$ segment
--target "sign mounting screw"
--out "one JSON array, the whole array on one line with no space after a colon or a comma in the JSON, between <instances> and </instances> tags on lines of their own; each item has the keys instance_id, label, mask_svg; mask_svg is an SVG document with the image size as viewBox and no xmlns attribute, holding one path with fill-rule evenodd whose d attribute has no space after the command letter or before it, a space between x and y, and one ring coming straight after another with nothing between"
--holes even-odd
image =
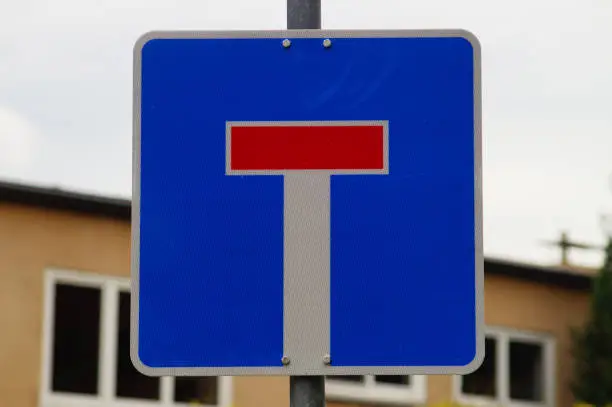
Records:
<instances>
[{"instance_id":1,"label":"sign mounting screw","mask_svg":"<svg viewBox=\"0 0 612 407\"><path fill-rule=\"evenodd\" d=\"M290 360L289 357L285 356L284 355L281 359L281 363L286 366L290 364Z\"/></svg>"},{"instance_id":2,"label":"sign mounting screw","mask_svg":"<svg viewBox=\"0 0 612 407\"><path fill-rule=\"evenodd\" d=\"M323 359L323 363L326 365L330 365L331 363L331 356L329 354L325 354L327 355L324 355Z\"/></svg>"},{"instance_id":3,"label":"sign mounting screw","mask_svg":"<svg viewBox=\"0 0 612 407\"><path fill-rule=\"evenodd\" d=\"M323 44L324 48L330 48L332 44L332 43L330 39L324 39Z\"/></svg>"},{"instance_id":4,"label":"sign mounting screw","mask_svg":"<svg viewBox=\"0 0 612 407\"><path fill-rule=\"evenodd\" d=\"M288 39L284 39L282 42L282 46L285 48L289 48L291 45L291 41Z\"/></svg>"}]
</instances>

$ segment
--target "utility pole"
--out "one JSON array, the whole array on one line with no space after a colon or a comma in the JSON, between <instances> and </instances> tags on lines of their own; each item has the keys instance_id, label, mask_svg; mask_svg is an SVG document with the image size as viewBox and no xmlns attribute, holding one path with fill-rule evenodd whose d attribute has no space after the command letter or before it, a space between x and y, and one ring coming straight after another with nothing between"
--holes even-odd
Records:
<instances>
[{"instance_id":1,"label":"utility pole","mask_svg":"<svg viewBox=\"0 0 612 407\"><path fill-rule=\"evenodd\" d=\"M603 249L599 246L585 243L575 242L569 239L567 232L562 232L559 240L546 243L550 245L558 247L561 249L561 266L570 266L569 257L569 253L570 249L597 250Z\"/></svg>"},{"instance_id":2,"label":"utility pole","mask_svg":"<svg viewBox=\"0 0 612 407\"><path fill-rule=\"evenodd\" d=\"M290 376L290 407L325 407L325 385L324 376ZM321 0L287 0L287 28L290 30L313 29L321 29Z\"/></svg>"}]
</instances>

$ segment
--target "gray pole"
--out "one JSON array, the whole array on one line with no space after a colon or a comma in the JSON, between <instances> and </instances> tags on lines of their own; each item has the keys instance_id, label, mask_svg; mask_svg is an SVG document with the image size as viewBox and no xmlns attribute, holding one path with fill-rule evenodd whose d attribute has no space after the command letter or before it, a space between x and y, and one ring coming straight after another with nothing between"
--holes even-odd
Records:
<instances>
[{"instance_id":1,"label":"gray pole","mask_svg":"<svg viewBox=\"0 0 612 407\"><path fill-rule=\"evenodd\" d=\"M287 0L287 29L321 29L321 0Z\"/></svg>"},{"instance_id":2,"label":"gray pole","mask_svg":"<svg viewBox=\"0 0 612 407\"><path fill-rule=\"evenodd\" d=\"M290 376L290 407L325 407L325 395L324 376ZM287 0L287 29L321 29L321 5L320 0Z\"/></svg>"},{"instance_id":3,"label":"gray pole","mask_svg":"<svg viewBox=\"0 0 612 407\"><path fill-rule=\"evenodd\" d=\"M325 407L325 397L324 376L290 376L290 407Z\"/></svg>"}]
</instances>

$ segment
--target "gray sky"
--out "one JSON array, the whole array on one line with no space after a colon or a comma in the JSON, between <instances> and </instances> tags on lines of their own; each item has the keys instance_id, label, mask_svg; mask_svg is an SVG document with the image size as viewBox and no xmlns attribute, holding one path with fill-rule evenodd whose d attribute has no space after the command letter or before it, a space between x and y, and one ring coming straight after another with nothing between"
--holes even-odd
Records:
<instances>
[{"instance_id":1,"label":"gray sky","mask_svg":"<svg viewBox=\"0 0 612 407\"><path fill-rule=\"evenodd\" d=\"M557 238L563 228L575 239L603 243L603 235L598 214L612 211L612 198L608 178L612 168L612 4L607 0L478 1L474 0L323 0L323 28L411 28L466 28L478 35L483 49L484 210L485 254L532 262L555 263L559 252L541 245L541 239ZM133 42L145 31L163 29L285 29L285 0L25 0L0 3L0 179L11 180L125 197L131 196L131 78ZM584 265L599 264L600 254L576 253L571 260Z\"/></svg>"}]
</instances>

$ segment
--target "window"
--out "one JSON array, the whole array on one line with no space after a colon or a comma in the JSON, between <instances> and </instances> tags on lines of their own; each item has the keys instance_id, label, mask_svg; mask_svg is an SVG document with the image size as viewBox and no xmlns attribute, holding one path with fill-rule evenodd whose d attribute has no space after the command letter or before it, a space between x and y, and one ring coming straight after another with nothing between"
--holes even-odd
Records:
<instances>
[{"instance_id":1,"label":"window","mask_svg":"<svg viewBox=\"0 0 612 407\"><path fill-rule=\"evenodd\" d=\"M331 400L376 403L403 403L407 404L418 403L423 403L426 397L425 386L425 376L375 375L377 376L328 376L326 379L326 392L327 398Z\"/></svg>"},{"instance_id":2,"label":"window","mask_svg":"<svg viewBox=\"0 0 612 407\"><path fill-rule=\"evenodd\" d=\"M535 406L552 406L554 395L554 342L549 336L501 329L488 329L485 341L485 358L480 368L471 374L463 376L457 376L455 382L455 391L458 401L467 403L512 405L527 404Z\"/></svg>"},{"instance_id":3,"label":"window","mask_svg":"<svg viewBox=\"0 0 612 407\"><path fill-rule=\"evenodd\" d=\"M165 377L159 378L142 375L133 367L130 357L130 303L129 280L53 270L47 272L45 292L44 345L41 400L41 407L121 407L144 406L174 407L189 406L224 407L229 405L231 379L226 377L180 378Z\"/></svg>"}]
</instances>

